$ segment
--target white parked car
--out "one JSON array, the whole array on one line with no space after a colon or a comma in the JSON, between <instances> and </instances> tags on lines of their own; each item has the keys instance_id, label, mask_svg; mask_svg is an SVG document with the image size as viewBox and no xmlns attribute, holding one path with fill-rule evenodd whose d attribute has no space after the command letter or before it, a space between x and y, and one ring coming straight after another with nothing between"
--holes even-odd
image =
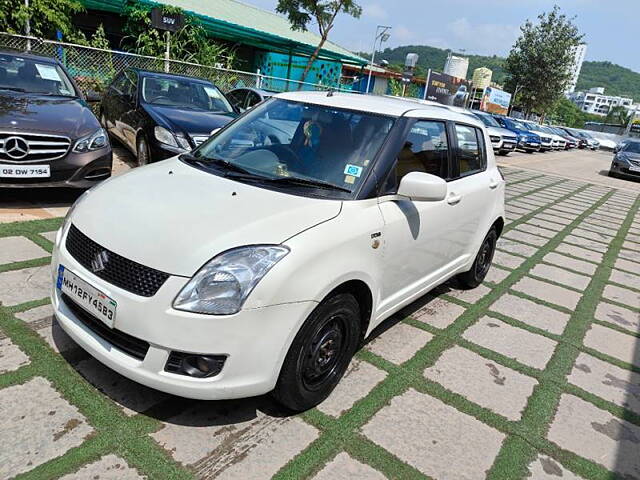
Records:
<instances>
[{"instance_id":1,"label":"white parked car","mask_svg":"<svg viewBox=\"0 0 640 480\"><path fill-rule=\"evenodd\" d=\"M417 105L401 100L339 93L302 92L277 95L245 113L192 152L120 175L87 192L72 208L57 236L52 263L52 302L61 327L82 347L101 362L125 376L150 387L184 397L203 399L229 399L273 392L275 398L293 410L305 410L325 400L342 377L354 353L375 327L394 313L455 275L465 288L477 287L487 274L504 221L504 180L497 168L490 140L479 120L440 108ZM270 135L272 118L295 122L297 127L288 145Z\"/></svg>"}]
</instances>

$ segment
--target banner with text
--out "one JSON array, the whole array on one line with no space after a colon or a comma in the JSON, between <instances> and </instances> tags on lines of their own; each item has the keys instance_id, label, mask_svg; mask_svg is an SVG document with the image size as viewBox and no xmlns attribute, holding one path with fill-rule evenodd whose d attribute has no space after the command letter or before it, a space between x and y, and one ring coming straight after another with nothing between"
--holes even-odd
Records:
<instances>
[{"instance_id":1,"label":"banner with text","mask_svg":"<svg viewBox=\"0 0 640 480\"><path fill-rule=\"evenodd\" d=\"M492 87L487 87L484 92L481 103L480 110L495 114L507 115L511 99L511 94L502 90Z\"/></svg>"},{"instance_id":2,"label":"banner with text","mask_svg":"<svg viewBox=\"0 0 640 480\"><path fill-rule=\"evenodd\" d=\"M451 106L465 107L470 93L470 82L464 79L437 72L432 71L429 77L429 82L427 86L426 99L432 101Z\"/></svg>"}]
</instances>

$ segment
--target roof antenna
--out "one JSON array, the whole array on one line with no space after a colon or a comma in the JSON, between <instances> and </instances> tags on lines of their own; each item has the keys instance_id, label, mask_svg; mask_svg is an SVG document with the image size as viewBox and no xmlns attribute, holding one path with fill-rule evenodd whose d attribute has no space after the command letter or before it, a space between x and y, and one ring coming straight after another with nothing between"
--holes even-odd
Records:
<instances>
[{"instance_id":1,"label":"roof antenna","mask_svg":"<svg viewBox=\"0 0 640 480\"><path fill-rule=\"evenodd\" d=\"M327 97L332 97L334 93L334 89L333 88L329 88L327 95Z\"/></svg>"}]
</instances>

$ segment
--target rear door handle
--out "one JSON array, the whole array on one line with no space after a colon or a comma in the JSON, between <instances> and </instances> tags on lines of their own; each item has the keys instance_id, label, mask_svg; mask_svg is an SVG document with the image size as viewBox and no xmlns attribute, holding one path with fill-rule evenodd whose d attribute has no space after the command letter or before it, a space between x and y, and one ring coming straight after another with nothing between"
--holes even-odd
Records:
<instances>
[{"instance_id":1,"label":"rear door handle","mask_svg":"<svg viewBox=\"0 0 640 480\"><path fill-rule=\"evenodd\" d=\"M448 196L447 201L447 203L451 205L455 205L459 203L461 201L462 197L461 195L457 195L457 194L452 193Z\"/></svg>"},{"instance_id":2,"label":"rear door handle","mask_svg":"<svg viewBox=\"0 0 640 480\"><path fill-rule=\"evenodd\" d=\"M498 187L498 182L497 182L493 179L491 179L489 185L490 189L494 189Z\"/></svg>"}]
</instances>

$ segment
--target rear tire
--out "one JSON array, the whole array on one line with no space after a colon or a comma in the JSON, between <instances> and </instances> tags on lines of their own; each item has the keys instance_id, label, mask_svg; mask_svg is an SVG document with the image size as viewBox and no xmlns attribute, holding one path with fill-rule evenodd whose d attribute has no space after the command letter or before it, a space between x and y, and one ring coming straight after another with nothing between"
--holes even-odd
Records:
<instances>
[{"instance_id":1,"label":"rear tire","mask_svg":"<svg viewBox=\"0 0 640 480\"><path fill-rule=\"evenodd\" d=\"M286 356L275 388L272 394L276 401L293 411L300 412L315 407L329 396L343 376L360 343L361 335L360 309L357 301L350 293L341 293L329 297L319 304L304 323L295 338Z\"/></svg>"},{"instance_id":2,"label":"rear tire","mask_svg":"<svg viewBox=\"0 0 640 480\"><path fill-rule=\"evenodd\" d=\"M136 154L138 166L142 166L146 165L150 163L150 157L149 148L145 137L141 135L138 139L136 145Z\"/></svg>"},{"instance_id":3,"label":"rear tire","mask_svg":"<svg viewBox=\"0 0 640 480\"><path fill-rule=\"evenodd\" d=\"M458 275L458 281L464 289L473 289L480 285L484 280L489 270L495 251L496 244L498 236L495 227L492 227L484 239L479 251L470 270Z\"/></svg>"}]
</instances>

